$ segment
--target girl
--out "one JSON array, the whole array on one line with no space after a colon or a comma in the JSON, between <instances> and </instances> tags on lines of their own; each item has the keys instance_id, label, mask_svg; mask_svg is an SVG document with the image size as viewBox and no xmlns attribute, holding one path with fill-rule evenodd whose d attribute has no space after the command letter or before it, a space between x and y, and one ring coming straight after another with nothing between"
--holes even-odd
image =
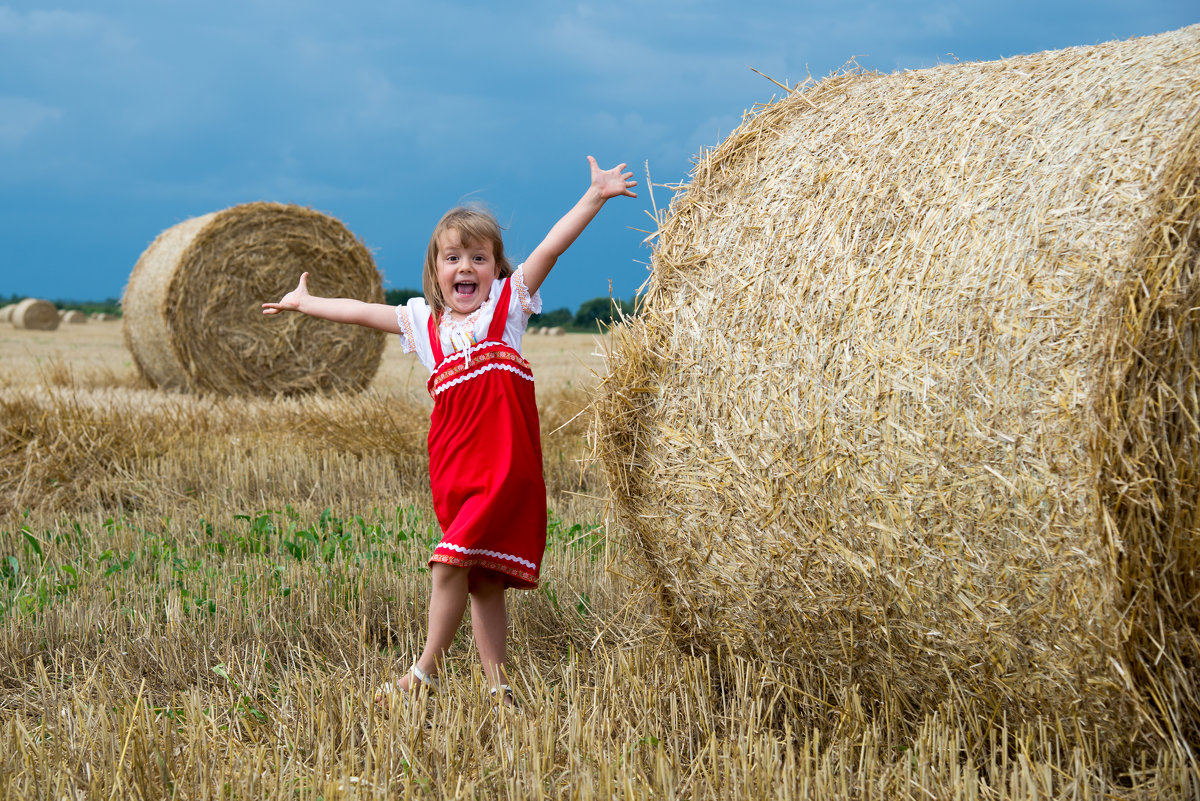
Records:
<instances>
[{"instance_id":1,"label":"girl","mask_svg":"<svg viewBox=\"0 0 1200 801\"><path fill-rule=\"evenodd\" d=\"M521 340L530 315L541 310L540 286L558 259L596 215L607 200L618 195L636 197L625 163L604 171L590 155L591 186L515 272L505 256L499 226L489 213L459 207L447 213L433 230L427 249L423 281L424 297L398 307L310 295L304 272L297 287L276 303L262 303L264 315L295 310L315 317L362 325L402 335L404 352L415 352L432 374L427 385L434 401L428 445L434 506L444 535L430 558L432 582L427 641L422 653L403 677L382 687L375 700L386 704L397 691L410 692L422 684L435 687L442 660L461 622L469 597L474 638L492 694L511 706L511 690L504 682L507 628L505 589L537 587L546 534L546 503L538 423L530 367L520 354Z\"/></svg>"}]
</instances>

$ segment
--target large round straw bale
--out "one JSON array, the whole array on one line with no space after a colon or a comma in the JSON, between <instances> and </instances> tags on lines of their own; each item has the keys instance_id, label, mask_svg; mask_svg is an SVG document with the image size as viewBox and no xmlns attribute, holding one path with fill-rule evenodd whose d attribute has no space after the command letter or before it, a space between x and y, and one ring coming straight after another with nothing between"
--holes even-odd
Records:
<instances>
[{"instance_id":1,"label":"large round straw bale","mask_svg":"<svg viewBox=\"0 0 1200 801\"><path fill-rule=\"evenodd\" d=\"M891 75L839 74L751 114L723 144L703 156L660 227L641 315L616 329L596 425L597 445L622 523L646 559L672 629L693 648L739 654L777 665L816 715L837 709L852 687L887 720L913 722L942 707L986 727L1052 713L1073 718L1071 733L1121 748L1156 733L1189 744L1200 738L1200 25L1156 37Z\"/></svg>"},{"instance_id":2,"label":"large round straw bale","mask_svg":"<svg viewBox=\"0 0 1200 801\"><path fill-rule=\"evenodd\" d=\"M66 310L61 316L60 321L69 324L77 324L86 323L88 320L87 315L83 312L79 310Z\"/></svg>"},{"instance_id":3,"label":"large round straw bale","mask_svg":"<svg viewBox=\"0 0 1200 801\"><path fill-rule=\"evenodd\" d=\"M8 304L0 307L0 322L11 322L12 312L16 305L17 304Z\"/></svg>"},{"instance_id":4,"label":"large round straw bale","mask_svg":"<svg viewBox=\"0 0 1200 801\"><path fill-rule=\"evenodd\" d=\"M270 395L364 388L373 378L381 358L386 335L371 329L310 318L300 314L262 315L261 303L276 300L295 287L302 272L310 271L309 288L314 294L383 302L382 282L367 248L336 219L303 207L270 203L249 203L184 221L163 232L144 252L132 272L122 300L125 341L140 371L156 386L243 395Z\"/></svg>"},{"instance_id":5,"label":"large round straw bale","mask_svg":"<svg viewBox=\"0 0 1200 801\"><path fill-rule=\"evenodd\" d=\"M55 330L60 323L58 311L54 304L48 301L34 298L26 298L15 305L11 312L11 322L16 328L31 330Z\"/></svg>"}]
</instances>

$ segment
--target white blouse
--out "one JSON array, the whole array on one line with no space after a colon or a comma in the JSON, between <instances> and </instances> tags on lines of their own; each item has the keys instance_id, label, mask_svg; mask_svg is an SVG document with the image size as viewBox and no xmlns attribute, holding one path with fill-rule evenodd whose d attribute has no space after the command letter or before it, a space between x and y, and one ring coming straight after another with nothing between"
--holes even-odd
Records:
<instances>
[{"instance_id":1,"label":"white blouse","mask_svg":"<svg viewBox=\"0 0 1200 801\"><path fill-rule=\"evenodd\" d=\"M444 357L470 347L486 338L500 296L506 281L513 281L513 290L510 294L507 322L502 336L503 341L520 353L522 338L531 315L542 312L542 299L539 291L530 295L524 281L522 263L510 278L497 280L492 283L488 299L474 312L463 320L453 321L443 313L439 331ZM397 320L400 327L404 353L415 352L419 359L432 373L437 367L428 336L428 323L432 310L423 297L415 297L396 309Z\"/></svg>"}]
</instances>

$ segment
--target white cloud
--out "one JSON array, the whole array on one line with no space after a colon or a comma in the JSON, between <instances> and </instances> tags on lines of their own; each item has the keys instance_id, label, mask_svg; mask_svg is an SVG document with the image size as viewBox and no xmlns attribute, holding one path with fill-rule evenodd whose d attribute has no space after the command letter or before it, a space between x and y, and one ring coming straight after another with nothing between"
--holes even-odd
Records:
<instances>
[{"instance_id":1,"label":"white cloud","mask_svg":"<svg viewBox=\"0 0 1200 801\"><path fill-rule=\"evenodd\" d=\"M63 110L24 98L0 96L0 147L15 148L40 129L60 119L63 115Z\"/></svg>"}]
</instances>

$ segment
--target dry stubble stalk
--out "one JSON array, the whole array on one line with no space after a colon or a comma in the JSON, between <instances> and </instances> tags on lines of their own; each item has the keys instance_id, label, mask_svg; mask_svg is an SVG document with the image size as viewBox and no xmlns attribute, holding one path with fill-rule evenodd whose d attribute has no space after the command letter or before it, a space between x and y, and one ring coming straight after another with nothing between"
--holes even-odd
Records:
<instances>
[{"instance_id":1,"label":"dry stubble stalk","mask_svg":"<svg viewBox=\"0 0 1200 801\"><path fill-rule=\"evenodd\" d=\"M841 73L756 111L724 143L701 158L661 224L642 314L616 331L595 437L618 512L648 562L673 631L695 648L736 653L779 666L817 721L834 716L853 687L890 724L911 732L925 714L942 707L971 723L975 743L997 722L1059 717L1068 739L1101 739L1115 753L1156 738L1186 750L1200 742L1200 518L1200 408L1197 365L1200 361L1200 25L1155 37L890 75Z\"/></svg>"}]
</instances>

